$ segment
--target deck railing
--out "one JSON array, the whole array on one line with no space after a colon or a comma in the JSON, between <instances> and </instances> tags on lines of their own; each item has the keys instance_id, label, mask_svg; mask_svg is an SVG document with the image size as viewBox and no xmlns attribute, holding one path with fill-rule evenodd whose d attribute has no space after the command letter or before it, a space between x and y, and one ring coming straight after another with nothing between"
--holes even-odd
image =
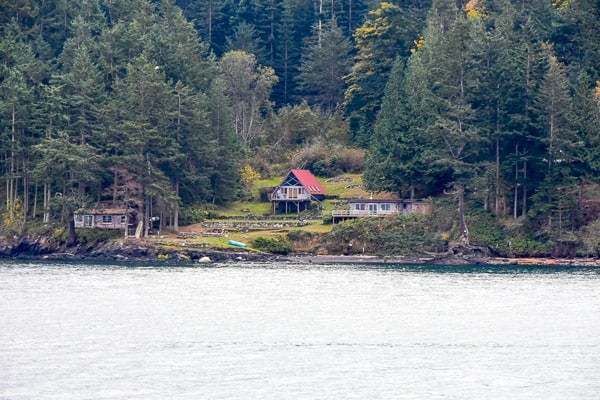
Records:
<instances>
[{"instance_id":1,"label":"deck railing","mask_svg":"<svg viewBox=\"0 0 600 400\"><path fill-rule=\"evenodd\" d=\"M284 194L280 194L278 195L274 195L270 196L271 201L307 201L311 198L310 194L299 194L295 196L291 196Z\"/></svg>"},{"instance_id":2,"label":"deck railing","mask_svg":"<svg viewBox=\"0 0 600 400\"><path fill-rule=\"evenodd\" d=\"M396 210L384 210L378 209L380 210L332 210L332 217L352 217L373 216L380 216L396 214L401 214Z\"/></svg>"}]
</instances>

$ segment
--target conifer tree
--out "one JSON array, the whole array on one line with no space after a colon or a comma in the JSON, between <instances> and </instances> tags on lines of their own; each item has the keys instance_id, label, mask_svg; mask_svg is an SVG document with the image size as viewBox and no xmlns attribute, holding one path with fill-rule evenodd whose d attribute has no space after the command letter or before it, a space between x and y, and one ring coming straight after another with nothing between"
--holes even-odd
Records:
<instances>
[{"instance_id":1,"label":"conifer tree","mask_svg":"<svg viewBox=\"0 0 600 400\"><path fill-rule=\"evenodd\" d=\"M536 202L534 210L538 217L545 220L544 231L551 236L557 235L562 237L563 229L573 227L573 213L576 208L576 197L572 196L576 189L576 181L580 172L577 165L581 165L582 145L579 134L574 128L573 105L565 67L557 59L552 49L549 45L545 50L547 55L547 70L541 82L532 108L535 116L536 125L544 152L538 163L540 169L539 173L543 177L537 191L533 197Z\"/></svg>"},{"instance_id":2,"label":"conifer tree","mask_svg":"<svg viewBox=\"0 0 600 400\"><path fill-rule=\"evenodd\" d=\"M350 65L351 43L343 34L341 30L337 25L335 20L326 21L322 29L322 33L318 32L317 27L313 27L313 34L308 41L303 53L302 62L298 78L299 82L300 95L312 104L319 105L325 110L333 111L342 100L345 87L343 78L349 71Z\"/></svg>"},{"instance_id":3,"label":"conifer tree","mask_svg":"<svg viewBox=\"0 0 600 400\"><path fill-rule=\"evenodd\" d=\"M382 102L381 110L378 116L374 134L371 141L363 180L368 190L397 192L401 197L409 196L414 199L417 187L424 188L427 183L426 174L431 170L423 156L425 153L424 142L420 141L417 131L419 125L414 125L416 118L411 118L411 113L416 110L410 107L410 94L414 87L409 86L411 81L406 75L402 59L398 58L390 75ZM420 195L429 194L421 190Z\"/></svg>"},{"instance_id":4,"label":"conifer tree","mask_svg":"<svg viewBox=\"0 0 600 400\"><path fill-rule=\"evenodd\" d=\"M388 2L381 2L380 6L375 10L370 11L367 19L362 26L356 29L354 37L357 52L354 63L346 79L348 87L345 94L345 108L348 122L352 131L354 143L363 146L368 147L370 132L379 110L382 95L384 91L385 83L391 70L393 62L397 56L407 57L414 40L418 38L423 21L420 17L426 12L417 5L424 2L411 2L404 7Z\"/></svg>"},{"instance_id":5,"label":"conifer tree","mask_svg":"<svg viewBox=\"0 0 600 400\"><path fill-rule=\"evenodd\" d=\"M126 76L115 84L116 97L113 112L117 119L115 135L115 162L133 174L143 187L143 199L139 199L139 204L144 220L144 234L148 235L153 202L156 199L168 205L176 206L177 199L164 172L158 167L162 160L174 156L178 150L169 133L177 104L170 89L164 80L164 74L155 62L142 55L128 65Z\"/></svg>"}]
</instances>

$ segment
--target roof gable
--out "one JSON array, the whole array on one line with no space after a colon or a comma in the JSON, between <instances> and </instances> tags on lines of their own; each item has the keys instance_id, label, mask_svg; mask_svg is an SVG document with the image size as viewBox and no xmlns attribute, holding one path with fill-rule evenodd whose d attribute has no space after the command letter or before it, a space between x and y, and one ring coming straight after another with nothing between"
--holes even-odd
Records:
<instances>
[{"instance_id":1,"label":"roof gable","mask_svg":"<svg viewBox=\"0 0 600 400\"><path fill-rule=\"evenodd\" d=\"M299 185L304 187L306 191L312 195L326 195L325 191L323 187L316 177L308 170L292 169L288 173L284 178L280 186L288 185L295 186L296 181Z\"/></svg>"}]
</instances>

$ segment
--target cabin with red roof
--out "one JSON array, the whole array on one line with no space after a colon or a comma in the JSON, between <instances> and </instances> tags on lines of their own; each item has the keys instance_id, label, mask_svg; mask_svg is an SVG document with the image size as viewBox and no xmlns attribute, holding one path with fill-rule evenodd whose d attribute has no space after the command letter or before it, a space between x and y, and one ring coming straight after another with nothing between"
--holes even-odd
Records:
<instances>
[{"instance_id":1,"label":"cabin with red roof","mask_svg":"<svg viewBox=\"0 0 600 400\"><path fill-rule=\"evenodd\" d=\"M308 170L293 169L288 172L281 182L275 189L270 196L273 212L282 212L284 213L304 211L310 208L312 201L322 201L326 195L324 188L315 176Z\"/></svg>"}]
</instances>

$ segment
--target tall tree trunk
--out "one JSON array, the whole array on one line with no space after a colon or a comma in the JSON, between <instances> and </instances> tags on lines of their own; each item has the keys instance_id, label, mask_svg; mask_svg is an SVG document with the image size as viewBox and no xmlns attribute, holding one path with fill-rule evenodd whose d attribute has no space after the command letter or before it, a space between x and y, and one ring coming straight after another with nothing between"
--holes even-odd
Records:
<instances>
[{"instance_id":1,"label":"tall tree trunk","mask_svg":"<svg viewBox=\"0 0 600 400\"><path fill-rule=\"evenodd\" d=\"M124 238L127 238L129 235L129 229L130 221L128 207L129 209L128 197L127 186L128 185L124 184L124 205L125 221Z\"/></svg>"},{"instance_id":2,"label":"tall tree trunk","mask_svg":"<svg viewBox=\"0 0 600 400\"><path fill-rule=\"evenodd\" d=\"M48 224L50 216L49 211L50 192L50 188L47 180L44 181L44 185L43 192L44 190L43 201L43 222Z\"/></svg>"},{"instance_id":3,"label":"tall tree trunk","mask_svg":"<svg viewBox=\"0 0 600 400\"><path fill-rule=\"evenodd\" d=\"M351 36L352 32L352 0L349 0L348 3L348 36Z\"/></svg>"},{"instance_id":4,"label":"tall tree trunk","mask_svg":"<svg viewBox=\"0 0 600 400\"><path fill-rule=\"evenodd\" d=\"M150 204L151 200L149 195L146 195L145 201L144 218L144 238L147 238L149 234L150 216Z\"/></svg>"},{"instance_id":5,"label":"tall tree trunk","mask_svg":"<svg viewBox=\"0 0 600 400\"><path fill-rule=\"evenodd\" d=\"M37 183L36 183L34 187L34 195L32 212L32 216L35 221L37 214L38 193L38 189L39 187Z\"/></svg>"},{"instance_id":6,"label":"tall tree trunk","mask_svg":"<svg viewBox=\"0 0 600 400\"><path fill-rule=\"evenodd\" d=\"M15 160L16 138L16 110L14 104L12 107L12 114L11 137L10 165L7 192L7 210L9 214L10 219L14 221L14 208L16 196L15 194L16 190L15 175Z\"/></svg>"},{"instance_id":7,"label":"tall tree trunk","mask_svg":"<svg viewBox=\"0 0 600 400\"><path fill-rule=\"evenodd\" d=\"M499 140L497 137L496 142L496 154L495 177L496 182L495 187L495 199L494 210L496 217L500 212L500 151Z\"/></svg>"},{"instance_id":8,"label":"tall tree trunk","mask_svg":"<svg viewBox=\"0 0 600 400\"><path fill-rule=\"evenodd\" d=\"M210 0L208 6L208 42L211 47L213 45L212 40L212 31L213 25L212 27L213 11L213 2L214 1Z\"/></svg>"},{"instance_id":9,"label":"tall tree trunk","mask_svg":"<svg viewBox=\"0 0 600 400\"><path fill-rule=\"evenodd\" d=\"M525 217L527 208L527 186L525 182L525 181L527 177L527 163L525 160L523 163L523 177L524 183L523 183L522 204L522 217Z\"/></svg>"},{"instance_id":10,"label":"tall tree trunk","mask_svg":"<svg viewBox=\"0 0 600 400\"><path fill-rule=\"evenodd\" d=\"M517 160L518 152L518 145L519 144L515 145L515 174L514 195L513 214L513 218L516 220L518 217L518 181L519 175L518 158Z\"/></svg>"},{"instance_id":11,"label":"tall tree trunk","mask_svg":"<svg viewBox=\"0 0 600 400\"><path fill-rule=\"evenodd\" d=\"M25 160L23 160L23 180L22 178L23 184L23 223L25 223L27 219L27 216L29 212L29 190L27 177L25 173Z\"/></svg>"},{"instance_id":12,"label":"tall tree trunk","mask_svg":"<svg viewBox=\"0 0 600 400\"><path fill-rule=\"evenodd\" d=\"M461 232L461 238L464 243L467 244L469 243L469 233L468 228L466 223L465 212L465 189L463 186L459 186L458 193L458 213Z\"/></svg>"},{"instance_id":13,"label":"tall tree trunk","mask_svg":"<svg viewBox=\"0 0 600 400\"><path fill-rule=\"evenodd\" d=\"M173 214L172 228L174 232L178 232L179 230L179 207L177 203L176 205ZM179 181L178 179L175 185L175 189L176 197L179 198Z\"/></svg>"},{"instance_id":14,"label":"tall tree trunk","mask_svg":"<svg viewBox=\"0 0 600 400\"><path fill-rule=\"evenodd\" d=\"M5 186L5 190L6 196L5 200L6 204L5 207L8 211L10 208L10 177L9 175L6 179ZM5 159L8 158L8 154L7 153Z\"/></svg>"},{"instance_id":15,"label":"tall tree trunk","mask_svg":"<svg viewBox=\"0 0 600 400\"><path fill-rule=\"evenodd\" d=\"M73 209L69 206L67 210L68 226L68 232L69 234L67 242L67 246L71 246L75 244L76 244L77 240L76 229L75 231L74 214Z\"/></svg>"}]
</instances>

